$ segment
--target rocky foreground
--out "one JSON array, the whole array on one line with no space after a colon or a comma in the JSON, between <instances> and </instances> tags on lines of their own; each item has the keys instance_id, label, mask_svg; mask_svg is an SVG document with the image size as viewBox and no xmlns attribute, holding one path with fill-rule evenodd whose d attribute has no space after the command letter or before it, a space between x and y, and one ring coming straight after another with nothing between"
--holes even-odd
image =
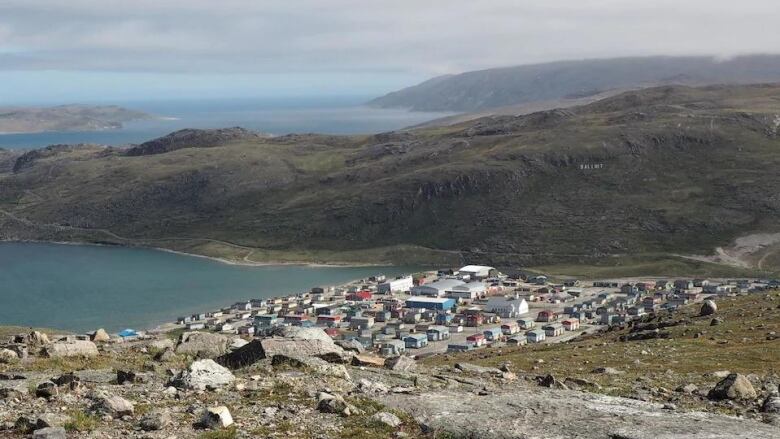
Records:
<instances>
[{"instance_id":1,"label":"rocky foreground","mask_svg":"<svg viewBox=\"0 0 780 439\"><path fill-rule=\"evenodd\" d=\"M107 438L130 437L157 438L199 437L208 438L255 437L349 438L418 437L541 438L737 438L780 438L780 399L775 378L731 374L720 377L706 397L746 409L740 417L678 409L674 404L623 398L585 391L593 384L581 379L559 379L543 373L543 363L531 375L506 364L498 368L459 363L454 366L424 366L407 357L384 359L368 354L356 343L332 341L320 328L288 328L278 328L272 336L250 341L217 334L184 332L178 339L160 338L113 344L101 330L86 341L72 336L57 340L37 331L14 337L2 346L0 359L0 437L62 438L67 437ZM602 370L606 374L620 371Z\"/></svg>"}]
</instances>

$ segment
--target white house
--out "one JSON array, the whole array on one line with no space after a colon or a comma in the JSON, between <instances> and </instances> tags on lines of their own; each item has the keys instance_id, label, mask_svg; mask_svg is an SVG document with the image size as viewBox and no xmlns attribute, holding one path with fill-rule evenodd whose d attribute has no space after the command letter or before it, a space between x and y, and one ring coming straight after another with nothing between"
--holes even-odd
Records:
<instances>
[{"instance_id":1,"label":"white house","mask_svg":"<svg viewBox=\"0 0 780 439\"><path fill-rule=\"evenodd\" d=\"M395 292L403 292L410 291L414 285L412 276L408 276L402 277L396 279L381 283L378 286L378 293L385 294Z\"/></svg>"},{"instance_id":2,"label":"white house","mask_svg":"<svg viewBox=\"0 0 780 439\"><path fill-rule=\"evenodd\" d=\"M525 299L515 297L491 297L483 309L487 312L494 313L503 318L515 318L523 315L529 313L529 306Z\"/></svg>"}]
</instances>

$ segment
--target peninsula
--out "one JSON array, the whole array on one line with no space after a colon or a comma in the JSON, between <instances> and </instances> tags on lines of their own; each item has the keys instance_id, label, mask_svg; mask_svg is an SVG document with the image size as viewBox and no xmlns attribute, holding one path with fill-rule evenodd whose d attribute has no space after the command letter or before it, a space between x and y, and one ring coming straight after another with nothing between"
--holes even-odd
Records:
<instances>
[{"instance_id":1,"label":"peninsula","mask_svg":"<svg viewBox=\"0 0 780 439\"><path fill-rule=\"evenodd\" d=\"M150 114L113 105L103 106L73 105L62 105L51 107L0 107L0 134L77 131L97 131L123 128L123 124L130 121L153 118Z\"/></svg>"}]
</instances>

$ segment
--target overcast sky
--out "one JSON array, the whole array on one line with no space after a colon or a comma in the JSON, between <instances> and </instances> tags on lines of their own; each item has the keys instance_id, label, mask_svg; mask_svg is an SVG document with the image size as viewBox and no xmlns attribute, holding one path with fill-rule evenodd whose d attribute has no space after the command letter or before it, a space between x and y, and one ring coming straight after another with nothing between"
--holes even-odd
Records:
<instances>
[{"instance_id":1,"label":"overcast sky","mask_svg":"<svg viewBox=\"0 0 780 439\"><path fill-rule=\"evenodd\" d=\"M0 101L120 99L196 95L207 96L341 94L375 95L437 75L491 67L570 59L640 55L712 55L724 57L750 53L780 52L780 8L776 0L591 0L178 0L0 0Z\"/></svg>"}]
</instances>

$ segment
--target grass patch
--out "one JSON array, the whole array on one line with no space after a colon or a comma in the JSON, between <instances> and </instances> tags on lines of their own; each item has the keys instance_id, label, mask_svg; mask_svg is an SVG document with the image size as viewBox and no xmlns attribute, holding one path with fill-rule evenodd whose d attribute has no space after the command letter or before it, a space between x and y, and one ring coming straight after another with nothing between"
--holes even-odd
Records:
<instances>
[{"instance_id":1,"label":"grass patch","mask_svg":"<svg viewBox=\"0 0 780 439\"><path fill-rule=\"evenodd\" d=\"M76 432L81 433L90 432L96 429L100 423L100 419L96 416L79 410L72 410L68 412L69 419L63 426L67 432Z\"/></svg>"}]
</instances>

